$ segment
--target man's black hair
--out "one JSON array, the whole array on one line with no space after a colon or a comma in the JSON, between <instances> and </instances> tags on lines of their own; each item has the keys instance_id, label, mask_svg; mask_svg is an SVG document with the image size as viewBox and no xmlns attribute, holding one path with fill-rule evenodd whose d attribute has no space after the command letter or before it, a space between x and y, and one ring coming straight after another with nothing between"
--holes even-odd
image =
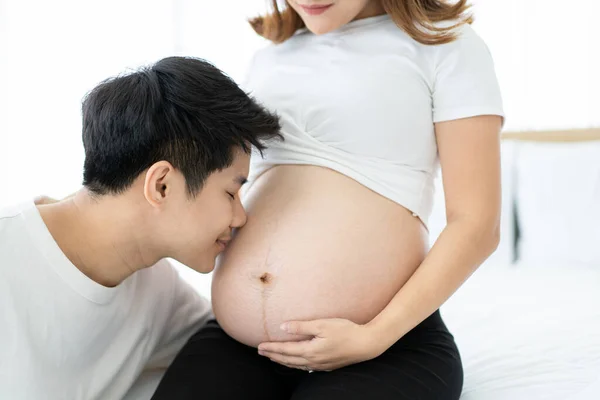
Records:
<instances>
[{"instance_id":1,"label":"man's black hair","mask_svg":"<svg viewBox=\"0 0 600 400\"><path fill-rule=\"evenodd\" d=\"M118 194L128 189L137 177L154 163L164 160L169 162L185 176L189 194L196 194L211 173L229 167L233 161L234 149L240 148L250 155L253 146L262 153L268 140L281 137L279 119L245 93L233 80L207 61L189 57L169 57L134 72L105 80L85 96L82 108L82 132L85 155L83 185L94 194Z\"/></svg>"}]
</instances>

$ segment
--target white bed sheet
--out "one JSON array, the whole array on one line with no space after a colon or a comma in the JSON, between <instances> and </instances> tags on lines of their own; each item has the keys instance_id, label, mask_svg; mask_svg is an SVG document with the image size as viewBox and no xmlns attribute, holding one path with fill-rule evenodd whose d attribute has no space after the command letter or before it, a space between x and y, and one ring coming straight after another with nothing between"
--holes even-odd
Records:
<instances>
[{"instance_id":1,"label":"white bed sheet","mask_svg":"<svg viewBox=\"0 0 600 400\"><path fill-rule=\"evenodd\" d=\"M465 382L462 400L585 400L600 399L600 268L549 267L528 265L507 266L485 265L480 268L442 308L442 314L458 343L465 368Z\"/></svg>"}]
</instances>

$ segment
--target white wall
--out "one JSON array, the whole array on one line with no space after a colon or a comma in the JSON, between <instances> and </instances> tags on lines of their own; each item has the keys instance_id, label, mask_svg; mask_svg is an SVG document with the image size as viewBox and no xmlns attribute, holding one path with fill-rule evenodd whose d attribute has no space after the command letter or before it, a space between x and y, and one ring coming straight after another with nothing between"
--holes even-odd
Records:
<instances>
[{"instance_id":1,"label":"white wall","mask_svg":"<svg viewBox=\"0 0 600 400\"><path fill-rule=\"evenodd\" d=\"M550 0L474 0L476 15L475 27L484 38L493 53L508 115L506 129L549 129L600 126L600 32L597 28L597 19L600 12L600 2L596 0L571 0L567 2Z\"/></svg>"},{"instance_id":2,"label":"white wall","mask_svg":"<svg viewBox=\"0 0 600 400\"><path fill-rule=\"evenodd\" d=\"M193 55L208 59L237 79L241 79L251 54L261 42L245 23L245 15L251 11L253 2L245 0L214 2L185 0L105 0L101 1L63 0L0 0L0 162L3 184L0 188L0 207L41 193L61 197L79 188L83 153L80 136L80 103L83 96L101 80L126 70L171 55Z\"/></svg>"}]
</instances>

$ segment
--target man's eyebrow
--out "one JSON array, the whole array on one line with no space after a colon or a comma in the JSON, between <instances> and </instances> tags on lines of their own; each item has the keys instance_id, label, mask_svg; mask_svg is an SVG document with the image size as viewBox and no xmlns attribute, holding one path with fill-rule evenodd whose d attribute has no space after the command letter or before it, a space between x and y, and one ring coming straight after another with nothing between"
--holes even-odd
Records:
<instances>
[{"instance_id":1,"label":"man's eyebrow","mask_svg":"<svg viewBox=\"0 0 600 400\"><path fill-rule=\"evenodd\" d=\"M237 176L238 177L234 178L234 181L241 186L248 182L247 177L243 176Z\"/></svg>"}]
</instances>

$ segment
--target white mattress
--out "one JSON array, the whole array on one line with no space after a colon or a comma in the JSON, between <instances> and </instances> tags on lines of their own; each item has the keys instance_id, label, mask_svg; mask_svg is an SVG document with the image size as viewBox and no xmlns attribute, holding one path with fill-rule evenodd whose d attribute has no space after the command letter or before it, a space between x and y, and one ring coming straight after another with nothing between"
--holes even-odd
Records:
<instances>
[{"instance_id":1,"label":"white mattress","mask_svg":"<svg viewBox=\"0 0 600 400\"><path fill-rule=\"evenodd\" d=\"M462 400L583 400L600 399L600 268L566 267L561 268L523 265L510 267L488 265L480 268L442 308L442 313L459 346L465 368L465 382Z\"/></svg>"}]
</instances>

